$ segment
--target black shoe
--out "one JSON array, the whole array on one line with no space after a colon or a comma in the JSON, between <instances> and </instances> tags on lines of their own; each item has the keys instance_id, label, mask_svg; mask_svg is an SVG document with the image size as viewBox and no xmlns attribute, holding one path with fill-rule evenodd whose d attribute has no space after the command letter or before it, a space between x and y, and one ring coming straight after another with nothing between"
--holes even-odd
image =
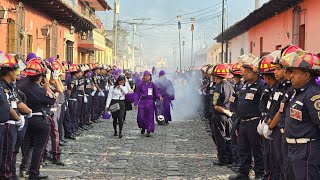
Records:
<instances>
[{"instance_id":1,"label":"black shoe","mask_svg":"<svg viewBox=\"0 0 320 180\"><path fill-rule=\"evenodd\" d=\"M29 176L28 180L29 178L29 180L40 179L48 179L48 175L39 173L40 174L36 174L30 173Z\"/></svg>"},{"instance_id":2,"label":"black shoe","mask_svg":"<svg viewBox=\"0 0 320 180\"><path fill-rule=\"evenodd\" d=\"M66 144L67 143L69 142L63 139L60 139L60 141Z\"/></svg>"},{"instance_id":3,"label":"black shoe","mask_svg":"<svg viewBox=\"0 0 320 180\"><path fill-rule=\"evenodd\" d=\"M28 171L24 170L21 170L21 168L19 173L20 177L24 178L28 176Z\"/></svg>"},{"instance_id":4,"label":"black shoe","mask_svg":"<svg viewBox=\"0 0 320 180\"><path fill-rule=\"evenodd\" d=\"M151 137L150 132L147 132L146 137Z\"/></svg>"},{"instance_id":5,"label":"black shoe","mask_svg":"<svg viewBox=\"0 0 320 180\"><path fill-rule=\"evenodd\" d=\"M91 125L94 123L92 122L87 123L90 125Z\"/></svg>"},{"instance_id":6,"label":"black shoe","mask_svg":"<svg viewBox=\"0 0 320 180\"><path fill-rule=\"evenodd\" d=\"M226 166L229 164L225 163L224 163L218 160L214 160L213 163L213 165L220 166Z\"/></svg>"},{"instance_id":7,"label":"black shoe","mask_svg":"<svg viewBox=\"0 0 320 180\"><path fill-rule=\"evenodd\" d=\"M119 138L122 138L123 136L120 132L119 134Z\"/></svg>"},{"instance_id":8,"label":"black shoe","mask_svg":"<svg viewBox=\"0 0 320 180\"><path fill-rule=\"evenodd\" d=\"M118 136L117 132L114 132L114 136Z\"/></svg>"},{"instance_id":9,"label":"black shoe","mask_svg":"<svg viewBox=\"0 0 320 180\"><path fill-rule=\"evenodd\" d=\"M82 127L82 128L87 131L90 129L89 127L85 126Z\"/></svg>"},{"instance_id":10,"label":"black shoe","mask_svg":"<svg viewBox=\"0 0 320 180\"><path fill-rule=\"evenodd\" d=\"M53 160L52 163L58 166L65 166L65 164L59 160Z\"/></svg>"},{"instance_id":11,"label":"black shoe","mask_svg":"<svg viewBox=\"0 0 320 180\"><path fill-rule=\"evenodd\" d=\"M81 132L77 131L73 134L76 136L80 136L81 134Z\"/></svg>"},{"instance_id":12,"label":"black shoe","mask_svg":"<svg viewBox=\"0 0 320 180\"><path fill-rule=\"evenodd\" d=\"M66 146L68 146L66 144L61 141L59 142L59 146L63 146L61 147Z\"/></svg>"},{"instance_id":13,"label":"black shoe","mask_svg":"<svg viewBox=\"0 0 320 180\"><path fill-rule=\"evenodd\" d=\"M141 134L145 134L145 129L142 129L141 132Z\"/></svg>"},{"instance_id":14,"label":"black shoe","mask_svg":"<svg viewBox=\"0 0 320 180\"><path fill-rule=\"evenodd\" d=\"M239 173L238 173L235 175L229 176L229 180L249 180L249 176L245 174Z\"/></svg>"},{"instance_id":15,"label":"black shoe","mask_svg":"<svg viewBox=\"0 0 320 180\"><path fill-rule=\"evenodd\" d=\"M72 135L68 136L65 136L66 139L75 140L77 140L75 139L77 138Z\"/></svg>"}]
</instances>

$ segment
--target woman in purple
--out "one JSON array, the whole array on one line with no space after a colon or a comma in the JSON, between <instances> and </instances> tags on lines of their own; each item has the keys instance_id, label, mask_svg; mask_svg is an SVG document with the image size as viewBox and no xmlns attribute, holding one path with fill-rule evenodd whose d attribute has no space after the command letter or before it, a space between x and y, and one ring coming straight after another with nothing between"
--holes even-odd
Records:
<instances>
[{"instance_id":1,"label":"woman in purple","mask_svg":"<svg viewBox=\"0 0 320 180\"><path fill-rule=\"evenodd\" d=\"M151 73L149 71L145 71L144 73L143 82L138 86L136 90L136 94L135 103L134 101L135 109L139 111L138 112L137 120L139 128L141 128L141 134L145 134L146 129L147 131L147 137L150 137L150 133L153 133L155 128L154 126L155 112L155 104L156 98L163 102L163 100L157 88L157 87L152 81Z\"/></svg>"}]
</instances>

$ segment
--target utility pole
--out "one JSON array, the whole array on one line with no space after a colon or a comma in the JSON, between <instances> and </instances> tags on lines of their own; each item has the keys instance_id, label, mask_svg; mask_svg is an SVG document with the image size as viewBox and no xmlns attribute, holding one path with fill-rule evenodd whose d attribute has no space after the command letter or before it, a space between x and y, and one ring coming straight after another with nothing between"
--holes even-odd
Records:
<instances>
[{"instance_id":1,"label":"utility pole","mask_svg":"<svg viewBox=\"0 0 320 180\"><path fill-rule=\"evenodd\" d=\"M181 21L181 16L179 16L181 15L177 16L178 22L179 38L179 44L180 58L180 72L182 72L182 66L181 51L181 24L180 19Z\"/></svg>"},{"instance_id":2,"label":"utility pole","mask_svg":"<svg viewBox=\"0 0 320 180\"><path fill-rule=\"evenodd\" d=\"M185 37L183 37L182 45L183 47L183 62L185 62ZM184 66L184 63L183 64Z\"/></svg>"},{"instance_id":3,"label":"utility pole","mask_svg":"<svg viewBox=\"0 0 320 180\"><path fill-rule=\"evenodd\" d=\"M113 31L114 31L113 34L113 61L111 61L111 64L114 65L115 65L115 64L117 60L117 40L118 36L117 38L118 30L118 20L119 12L120 0L115 0L114 3L114 14Z\"/></svg>"},{"instance_id":4,"label":"utility pole","mask_svg":"<svg viewBox=\"0 0 320 180\"><path fill-rule=\"evenodd\" d=\"M192 38L191 53L191 66L193 66L193 48L194 36L195 24L194 26L195 18L191 18L192 26L191 24Z\"/></svg>"},{"instance_id":5,"label":"utility pole","mask_svg":"<svg viewBox=\"0 0 320 180\"><path fill-rule=\"evenodd\" d=\"M221 39L222 43L221 41L222 45L222 63L224 63L224 0L222 0L222 31L221 35L222 41Z\"/></svg>"},{"instance_id":6,"label":"utility pole","mask_svg":"<svg viewBox=\"0 0 320 180\"><path fill-rule=\"evenodd\" d=\"M133 23L131 23L133 26L133 34L132 49L132 70L135 70L135 42L136 28L140 26L145 20L151 20L151 18L135 18L137 19L133 19ZM135 21L139 21L140 19L141 23L137 26L137 22L136 24Z\"/></svg>"}]
</instances>

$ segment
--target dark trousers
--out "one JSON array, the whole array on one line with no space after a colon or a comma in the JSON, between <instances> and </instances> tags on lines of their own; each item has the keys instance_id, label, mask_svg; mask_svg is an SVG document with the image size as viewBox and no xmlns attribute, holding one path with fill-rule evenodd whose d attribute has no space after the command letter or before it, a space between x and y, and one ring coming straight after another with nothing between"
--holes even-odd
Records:
<instances>
[{"instance_id":1,"label":"dark trousers","mask_svg":"<svg viewBox=\"0 0 320 180\"><path fill-rule=\"evenodd\" d=\"M238 142L239 142L240 162L240 167L239 172L247 175L252 167L252 155L254 158L254 170L256 175L263 175L264 173L263 157L262 152L262 147L260 135L258 134L256 129L258 124L259 124L259 120L254 120L246 122L242 121L240 122Z\"/></svg>"},{"instance_id":2,"label":"dark trousers","mask_svg":"<svg viewBox=\"0 0 320 180\"><path fill-rule=\"evenodd\" d=\"M231 137L231 141L233 149L235 160L235 161L238 166L239 162L239 155L240 157L239 152L238 139L238 135L239 123L240 119L235 115L234 114L231 118L232 122Z\"/></svg>"},{"instance_id":3,"label":"dark trousers","mask_svg":"<svg viewBox=\"0 0 320 180\"><path fill-rule=\"evenodd\" d=\"M266 139L267 138L262 137L263 147L263 157L265 173L265 177L271 178L271 163L272 163L270 159L271 155L270 157L270 150L271 152L270 145L270 140Z\"/></svg>"},{"instance_id":4,"label":"dark trousers","mask_svg":"<svg viewBox=\"0 0 320 180\"><path fill-rule=\"evenodd\" d=\"M83 106L84 108L83 103L83 96L78 96L77 107L77 122L76 126L77 124L77 130L78 128L78 127L82 127L83 125L83 109L84 111Z\"/></svg>"},{"instance_id":5,"label":"dark trousers","mask_svg":"<svg viewBox=\"0 0 320 180\"><path fill-rule=\"evenodd\" d=\"M273 143L271 147L274 154L274 159L272 159L273 161L272 171L274 174L276 178L273 179L284 179L284 168L282 154L281 147L281 143L282 135L280 131L280 128L277 127L273 129L272 138L273 139L272 142Z\"/></svg>"},{"instance_id":6,"label":"dark trousers","mask_svg":"<svg viewBox=\"0 0 320 180\"><path fill-rule=\"evenodd\" d=\"M293 170L292 165L292 164L288 162L288 145L286 141L286 137L285 134L282 134L281 143L281 149L283 161L284 176L284 180L290 180L295 179Z\"/></svg>"},{"instance_id":7,"label":"dark trousers","mask_svg":"<svg viewBox=\"0 0 320 180\"><path fill-rule=\"evenodd\" d=\"M12 161L13 168L13 172L16 172L16 159L17 155L19 152L20 148L22 148L23 140L24 142L25 135L27 128L28 124L28 120L26 118L25 125L22 130L18 131L17 134L17 140L15 145L15 149L13 155L13 163ZM13 179L18 179L17 177Z\"/></svg>"},{"instance_id":8,"label":"dark trousers","mask_svg":"<svg viewBox=\"0 0 320 180\"><path fill-rule=\"evenodd\" d=\"M91 120L92 105L92 98L91 94L87 96L87 98L88 102L86 103L84 103L84 113L83 118L84 116L84 122L85 124L89 124L90 118Z\"/></svg>"},{"instance_id":9,"label":"dark trousers","mask_svg":"<svg viewBox=\"0 0 320 180\"><path fill-rule=\"evenodd\" d=\"M320 179L320 147L320 140L314 140L316 141L311 141L305 144L288 144L288 159L290 164L292 164L294 175L296 180L302 180L307 179L312 180L316 180Z\"/></svg>"},{"instance_id":10,"label":"dark trousers","mask_svg":"<svg viewBox=\"0 0 320 180\"><path fill-rule=\"evenodd\" d=\"M3 143L4 139L5 131L4 125L0 125L0 162L2 162L2 157Z\"/></svg>"},{"instance_id":11,"label":"dark trousers","mask_svg":"<svg viewBox=\"0 0 320 180\"><path fill-rule=\"evenodd\" d=\"M68 101L69 113L71 121L71 125L72 133L74 133L77 129L77 101L69 100Z\"/></svg>"},{"instance_id":12,"label":"dark trousers","mask_svg":"<svg viewBox=\"0 0 320 180\"><path fill-rule=\"evenodd\" d=\"M112 105L116 103L119 103L120 106L120 110L112 113L113 123L114 131L117 132L117 124L119 124L119 132L121 135L123 128L123 121L126 110L125 106L125 102L121 100L112 100L110 104Z\"/></svg>"},{"instance_id":13,"label":"dark trousers","mask_svg":"<svg viewBox=\"0 0 320 180\"><path fill-rule=\"evenodd\" d=\"M57 127L52 117L53 116L49 117L50 123L51 128L50 129L51 147L51 154L54 160L58 160L59 158L60 151L59 146L59 136Z\"/></svg>"},{"instance_id":14,"label":"dark trousers","mask_svg":"<svg viewBox=\"0 0 320 180\"><path fill-rule=\"evenodd\" d=\"M217 144L215 136L215 130L214 119L214 115L212 115L212 116L209 121L210 121L211 135L212 138L215 144Z\"/></svg>"},{"instance_id":15,"label":"dark trousers","mask_svg":"<svg viewBox=\"0 0 320 180\"><path fill-rule=\"evenodd\" d=\"M33 174L38 174L45 150L50 134L50 123L48 119L48 117L40 116L33 116L29 121L27 129L26 136L24 142L25 145L21 164L20 169L25 170L28 166L28 164L30 160L30 155L31 157L31 163L30 167L29 172Z\"/></svg>"},{"instance_id":16,"label":"dark trousers","mask_svg":"<svg viewBox=\"0 0 320 180\"><path fill-rule=\"evenodd\" d=\"M98 112L100 107L99 106L100 102L99 104L99 96L97 95L99 93L96 93L96 95L92 97L93 99L92 108L93 106L92 111L92 116L91 120L94 121L96 121L99 117L99 112Z\"/></svg>"},{"instance_id":17,"label":"dark trousers","mask_svg":"<svg viewBox=\"0 0 320 180\"><path fill-rule=\"evenodd\" d=\"M231 119L226 117L227 116L220 115L216 115L214 119L214 129L216 144L218 153L218 157L220 162L226 164L233 163L234 159L233 148L232 149L231 138L231 133L232 123Z\"/></svg>"},{"instance_id":18,"label":"dark trousers","mask_svg":"<svg viewBox=\"0 0 320 180\"><path fill-rule=\"evenodd\" d=\"M73 126L72 127L72 122L70 116L69 108L66 104L65 102L62 106L61 117L64 120L62 120L64 132L64 136L70 136L74 133L72 128ZM63 133L59 131L60 135L60 137L63 137L63 134L60 133Z\"/></svg>"},{"instance_id":19,"label":"dark trousers","mask_svg":"<svg viewBox=\"0 0 320 180\"><path fill-rule=\"evenodd\" d=\"M14 171L13 173L13 164L12 166L13 158L13 154L15 149L15 145L17 140L17 134L18 130L16 125L14 125L6 123L4 126L5 130L5 134L4 138L3 149L2 157L3 157L1 164L0 179L11 179L16 176L15 173Z\"/></svg>"},{"instance_id":20,"label":"dark trousers","mask_svg":"<svg viewBox=\"0 0 320 180\"><path fill-rule=\"evenodd\" d=\"M61 106L61 110L60 115L58 122L58 126L59 138L62 139L63 139L64 130L63 126L65 119L64 117L65 115L66 106L64 102Z\"/></svg>"}]
</instances>

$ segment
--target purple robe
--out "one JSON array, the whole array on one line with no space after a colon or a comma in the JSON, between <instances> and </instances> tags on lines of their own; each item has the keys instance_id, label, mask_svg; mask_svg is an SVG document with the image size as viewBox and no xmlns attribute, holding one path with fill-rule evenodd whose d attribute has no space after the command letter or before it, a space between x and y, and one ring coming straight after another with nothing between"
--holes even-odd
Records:
<instances>
[{"instance_id":1,"label":"purple robe","mask_svg":"<svg viewBox=\"0 0 320 180\"><path fill-rule=\"evenodd\" d=\"M165 122L172 121L170 106L171 108L171 100L172 102L175 98L174 88L172 82L173 81L171 81L165 77L161 77L156 83L162 98L163 98L163 100L162 105L163 103L162 115L164 116L165 120ZM159 115L156 112L157 116Z\"/></svg>"},{"instance_id":2,"label":"purple robe","mask_svg":"<svg viewBox=\"0 0 320 180\"><path fill-rule=\"evenodd\" d=\"M154 132L155 128L154 124L155 116L155 99L160 99L161 96L156 85L152 82L147 83L143 82L137 87L136 92L136 96L134 104L139 106L138 107L138 112L137 121L139 128L145 129L149 132ZM148 88L153 89L152 92L153 95L148 95Z\"/></svg>"}]
</instances>

